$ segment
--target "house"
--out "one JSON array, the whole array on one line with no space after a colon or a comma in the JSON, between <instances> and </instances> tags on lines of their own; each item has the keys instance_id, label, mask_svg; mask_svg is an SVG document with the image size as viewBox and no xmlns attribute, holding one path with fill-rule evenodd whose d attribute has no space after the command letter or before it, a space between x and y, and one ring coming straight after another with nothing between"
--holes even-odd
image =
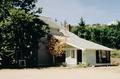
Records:
<instances>
[{"instance_id":1,"label":"house","mask_svg":"<svg viewBox=\"0 0 120 79\"><path fill-rule=\"evenodd\" d=\"M67 45L65 49L65 54L66 58L65 56L65 61L68 66L75 66L81 62L81 63L85 63L91 65L105 65L110 64L110 52L113 50L109 48L95 43L90 41L88 41L84 39L80 38L74 34L68 31L62 30L60 31L66 36L66 40L65 42Z\"/></svg>"},{"instance_id":2,"label":"house","mask_svg":"<svg viewBox=\"0 0 120 79\"><path fill-rule=\"evenodd\" d=\"M95 43L90 41L88 41L79 37L76 35L70 32L65 28L56 23L55 21L48 17L41 16L40 19L44 21L45 23L49 25L50 29L50 33L56 38L58 39L62 39L64 41L65 45L64 52L63 56L59 57L56 57L55 61L54 58L51 54L50 54L48 49L47 49L45 45L47 44L47 40L46 42L45 38L41 39L42 42L39 43L38 56L38 65L50 65L54 63L54 61L65 62L67 66L76 66L80 63L86 63L92 66L93 65L106 65L110 64L110 52L113 50L109 48Z\"/></svg>"}]
</instances>

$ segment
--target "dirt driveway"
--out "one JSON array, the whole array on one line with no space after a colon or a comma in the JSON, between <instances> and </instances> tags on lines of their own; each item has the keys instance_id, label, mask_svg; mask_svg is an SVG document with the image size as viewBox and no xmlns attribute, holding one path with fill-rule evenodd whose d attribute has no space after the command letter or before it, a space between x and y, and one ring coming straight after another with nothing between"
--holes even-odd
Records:
<instances>
[{"instance_id":1,"label":"dirt driveway","mask_svg":"<svg viewBox=\"0 0 120 79\"><path fill-rule=\"evenodd\" d=\"M120 66L116 67L98 67L82 68L71 68L55 67L48 68L36 69L4 69L0 70L0 79L120 79Z\"/></svg>"}]
</instances>

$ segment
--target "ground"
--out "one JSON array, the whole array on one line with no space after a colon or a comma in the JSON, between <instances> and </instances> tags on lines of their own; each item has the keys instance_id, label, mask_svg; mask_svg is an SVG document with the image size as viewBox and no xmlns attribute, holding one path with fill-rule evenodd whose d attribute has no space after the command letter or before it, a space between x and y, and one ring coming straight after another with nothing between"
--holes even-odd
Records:
<instances>
[{"instance_id":1,"label":"ground","mask_svg":"<svg viewBox=\"0 0 120 79\"><path fill-rule=\"evenodd\" d=\"M117 66L113 67L96 67L80 68L73 68L57 67L42 68L36 69L1 69L0 72L0 79L120 79L120 66Z\"/></svg>"}]
</instances>

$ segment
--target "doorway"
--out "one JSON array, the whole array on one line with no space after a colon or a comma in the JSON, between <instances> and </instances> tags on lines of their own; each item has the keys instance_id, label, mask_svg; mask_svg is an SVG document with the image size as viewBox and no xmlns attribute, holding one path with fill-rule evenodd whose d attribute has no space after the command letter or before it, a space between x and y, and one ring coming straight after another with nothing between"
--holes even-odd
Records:
<instances>
[{"instance_id":1,"label":"doorway","mask_svg":"<svg viewBox=\"0 0 120 79\"><path fill-rule=\"evenodd\" d=\"M77 50L77 64L79 64L79 62L82 62L82 50Z\"/></svg>"}]
</instances>

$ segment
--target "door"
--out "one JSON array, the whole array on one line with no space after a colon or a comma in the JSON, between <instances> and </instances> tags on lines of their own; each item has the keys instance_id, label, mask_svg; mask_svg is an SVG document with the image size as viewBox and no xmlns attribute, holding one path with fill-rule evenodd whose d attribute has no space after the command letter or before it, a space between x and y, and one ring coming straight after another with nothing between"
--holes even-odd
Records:
<instances>
[{"instance_id":1,"label":"door","mask_svg":"<svg viewBox=\"0 0 120 79\"><path fill-rule=\"evenodd\" d=\"M79 64L79 62L82 62L82 50L77 50L77 64Z\"/></svg>"}]
</instances>

